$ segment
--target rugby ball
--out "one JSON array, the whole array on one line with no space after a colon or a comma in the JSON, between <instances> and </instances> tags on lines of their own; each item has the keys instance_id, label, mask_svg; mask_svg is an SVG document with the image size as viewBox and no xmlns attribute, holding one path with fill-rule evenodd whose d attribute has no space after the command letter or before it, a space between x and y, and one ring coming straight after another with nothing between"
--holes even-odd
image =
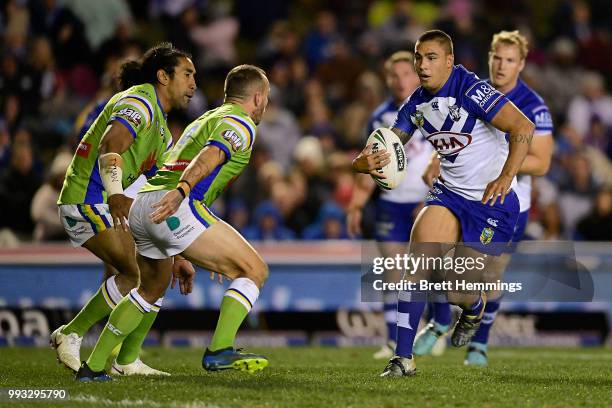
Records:
<instances>
[{"instance_id":1,"label":"rugby ball","mask_svg":"<svg viewBox=\"0 0 612 408\"><path fill-rule=\"evenodd\" d=\"M390 190L399 186L406 175L406 157L404 147L398 136L388 128L377 128L368 137L366 146L372 144L372 154L381 150L385 150L390 153L390 163L378 170L378 172L384 174L387 178L372 177L378 186L385 190Z\"/></svg>"}]
</instances>

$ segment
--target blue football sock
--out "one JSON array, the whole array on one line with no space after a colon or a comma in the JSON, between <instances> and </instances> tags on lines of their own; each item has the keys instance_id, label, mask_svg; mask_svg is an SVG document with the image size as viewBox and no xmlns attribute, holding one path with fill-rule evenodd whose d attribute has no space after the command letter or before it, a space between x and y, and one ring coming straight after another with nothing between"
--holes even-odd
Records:
<instances>
[{"instance_id":1,"label":"blue football sock","mask_svg":"<svg viewBox=\"0 0 612 408\"><path fill-rule=\"evenodd\" d=\"M449 303L443 302L435 302L429 304L433 306L432 307L433 313L432 314L433 320L437 323L442 326L446 326L450 325L451 315L451 308Z\"/></svg>"},{"instance_id":2,"label":"blue football sock","mask_svg":"<svg viewBox=\"0 0 612 408\"><path fill-rule=\"evenodd\" d=\"M487 302L484 312L481 324L478 330L474 336L471 340L471 342L479 343L487 345L490 331L492 327L498 310L500 306L500 300L498 299L496 300L492 300Z\"/></svg>"},{"instance_id":3,"label":"blue football sock","mask_svg":"<svg viewBox=\"0 0 612 408\"><path fill-rule=\"evenodd\" d=\"M463 309L463 312L467 314L469 316L476 316L480 315L481 312L485 305L481 294L474 304L468 307Z\"/></svg>"},{"instance_id":4,"label":"blue football sock","mask_svg":"<svg viewBox=\"0 0 612 408\"><path fill-rule=\"evenodd\" d=\"M412 351L415 337L417 333L419 323L425 307L426 303L423 296L414 296L419 294L415 292L401 292L398 300L397 319L397 340L396 355L408 358L412 358ZM419 299L415 301L411 301L408 299Z\"/></svg>"},{"instance_id":5,"label":"blue football sock","mask_svg":"<svg viewBox=\"0 0 612 408\"><path fill-rule=\"evenodd\" d=\"M389 341L395 341L397 334L397 301L392 303L384 303L384 315L385 321L387 328L387 336Z\"/></svg>"}]
</instances>

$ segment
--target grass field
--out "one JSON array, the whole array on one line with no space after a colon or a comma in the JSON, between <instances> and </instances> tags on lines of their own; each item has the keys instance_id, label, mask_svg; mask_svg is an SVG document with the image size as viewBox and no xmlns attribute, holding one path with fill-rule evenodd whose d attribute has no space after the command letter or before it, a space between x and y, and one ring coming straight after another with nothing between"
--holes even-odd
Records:
<instances>
[{"instance_id":1,"label":"grass field","mask_svg":"<svg viewBox=\"0 0 612 408\"><path fill-rule=\"evenodd\" d=\"M462 366L463 350L452 350L439 358L425 357L418 360L418 373L416 377L381 380L378 376L385 362L371 360L371 348L313 348L257 349L270 358L270 366L263 372L253 375L231 372L208 374L200 368L201 350L185 348L147 348L144 360L155 367L170 371L173 375L168 378L119 378L112 383L76 384L67 370L57 364L52 350L31 348L1 348L0 353L0 387L66 389L70 398L60 403L39 402L26 404L0 402L0 406L15 407L21 406L154 407L408 407L541 407L612 406L612 350L555 348L541 349L497 349L491 352L492 365L483 369Z\"/></svg>"}]
</instances>

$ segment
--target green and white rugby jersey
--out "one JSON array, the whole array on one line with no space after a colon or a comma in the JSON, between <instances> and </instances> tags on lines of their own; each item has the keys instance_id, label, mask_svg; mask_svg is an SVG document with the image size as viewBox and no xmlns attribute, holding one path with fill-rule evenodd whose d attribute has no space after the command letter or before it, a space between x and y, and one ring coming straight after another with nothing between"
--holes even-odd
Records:
<instances>
[{"instance_id":1,"label":"green and white rugby jersey","mask_svg":"<svg viewBox=\"0 0 612 408\"><path fill-rule=\"evenodd\" d=\"M134 138L134 143L121 155L123 160L123 176L122 183L124 189L131 185L142 173L151 178L163 162L163 157L173 142L166 121L166 116L162 108L153 85L148 83L134 86L113 96L93 123L79 144L67 172L57 204L97 204L106 202L107 196L99 174L98 157L99 144L108 125L115 120L127 128Z\"/></svg>"},{"instance_id":2,"label":"green and white rugby jersey","mask_svg":"<svg viewBox=\"0 0 612 408\"><path fill-rule=\"evenodd\" d=\"M211 173L191 189L190 198L201 201L209 207L219 195L239 176L248 164L255 138L256 125L245 111L238 105L231 103L226 103L219 107L205 113L193 122L187 126L180 139L166 157L164 164L154 177L150 179L141 191L171 190L176 188L183 171L205 146L213 145L223 150L226 156L226 161L215 168Z\"/></svg>"}]
</instances>

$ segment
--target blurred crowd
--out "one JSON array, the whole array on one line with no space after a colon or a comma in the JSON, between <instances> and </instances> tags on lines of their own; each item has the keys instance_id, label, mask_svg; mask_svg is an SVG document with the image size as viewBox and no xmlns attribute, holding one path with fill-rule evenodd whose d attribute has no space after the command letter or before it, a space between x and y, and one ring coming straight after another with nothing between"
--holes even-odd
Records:
<instances>
[{"instance_id":1,"label":"blurred crowd","mask_svg":"<svg viewBox=\"0 0 612 408\"><path fill-rule=\"evenodd\" d=\"M366 124L371 113L387 96L382 73L382 61L394 51L413 48L415 40L425 30L438 27L453 36L456 62L487 78L487 53L492 34L503 29L518 29L528 37L530 51L522 78L544 97L554 117L556 144L552 168L547 176L535 179L528 234L533 239L612 240L612 97L609 91L612 78L612 3L605 0L554 0L543 2L512 0L501 2L458 0L418 1L364 0L360 1L286 0L4 0L0 12L0 246L31 240L40 241L65 239L54 203L83 125L91 109L114 93L117 68L126 58L137 58L148 47L166 39L192 54L197 70L198 91L187 112L171 112L168 123L174 137L179 137L184 126L206 110L218 106L223 100L223 79L230 68L239 63L255 63L266 70L272 84L271 101L257 133L257 141L249 167L212 209L251 240L347 239L344 210L351 197L354 180L350 163L364 144ZM372 237L372 208L365 216L364 238Z\"/></svg>"}]
</instances>

